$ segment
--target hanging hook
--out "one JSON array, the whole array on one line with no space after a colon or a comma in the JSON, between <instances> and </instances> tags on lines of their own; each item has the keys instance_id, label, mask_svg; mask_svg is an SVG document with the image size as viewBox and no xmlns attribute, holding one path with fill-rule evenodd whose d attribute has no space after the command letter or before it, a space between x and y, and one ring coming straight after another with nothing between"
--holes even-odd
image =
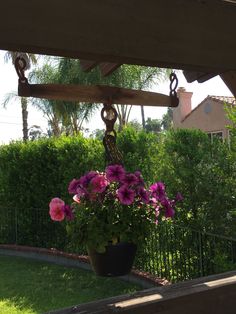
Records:
<instances>
[{"instance_id":1,"label":"hanging hook","mask_svg":"<svg viewBox=\"0 0 236 314\"><path fill-rule=\"evenodd\" d=\"M18 95L21 96L27 97L31 96L30 84L29 84L27 79L25 76L25 71L27 68L27 63L25 59L22 57L20 56L16 58L14 65L19 78L18 81Z\"/></svg>"}]
</instances>

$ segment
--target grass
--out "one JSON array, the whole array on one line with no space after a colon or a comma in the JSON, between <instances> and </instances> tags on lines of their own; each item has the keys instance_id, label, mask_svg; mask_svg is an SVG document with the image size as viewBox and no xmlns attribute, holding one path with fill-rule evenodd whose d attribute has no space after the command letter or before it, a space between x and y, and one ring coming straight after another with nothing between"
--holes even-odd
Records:
<instances>
[{"instance_id":1,"label":"grass","mask_svg":"<svg viewBox=\"0 0 236 314\"><path fill-rule=\"evenodd\" d=\"M116 278L108 278L98 277L91 272L75 268L68 268L44 262L40 262L23 258L15 257L0 256L0 314L41 314L49 311L95 300L137 291L140 287L120 280Z\"/></svg>"}]
</instances>

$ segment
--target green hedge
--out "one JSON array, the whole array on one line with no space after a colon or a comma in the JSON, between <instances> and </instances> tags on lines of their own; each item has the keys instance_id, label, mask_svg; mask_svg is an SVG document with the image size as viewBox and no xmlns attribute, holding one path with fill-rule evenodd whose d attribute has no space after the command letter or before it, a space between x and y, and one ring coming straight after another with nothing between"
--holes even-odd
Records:
<instances>
[{"instance_id":1,"label":"green hedge","mask_svg":"<svg viewBox=\"0 0 236 314\"><path fill-rule=\"evenodd\" d=\"M211 143L205 133L195 130L178 130L159 135L150 133L138 132L131 128L127 128L118 134L117 144L123 154L125 168L130 171L141 170L145 179L150 183L160 179L166 183L168 191L173 197L179 190L184 196L184 201L176 216L176 220L180 223L191 225L196 228L229 235L236 235L235 225L236 201L236 155L226 145L219 142ZM72 178L78 177L90 170L103 170L105 165L103 145L101 141L81 136L44 139L27 143L17 142L6 145L0 146L0 212L1 216L0 231L5 242L9 239L15 239L14 230L10 231L10 226L22 231L22 237L18 236L19 242L42 243L42 238L34 233L36 229L44 233L44 240L48 235L50 245L54 245L66 237L63 228L59 224L53 225L48 216L48 204L51 198L57 196L70 202L70 197L67 192L68 184ZM49 236L54 229L58 231L57 242L53 235ZM39 209L44 210L44 219L39 218ZM17 210L18 215L17 226L15 226L14 219ZM63 247L67 241L63 241L59 246Z\"/></svg>"},{"instance_id":2,"label":"green hedge","mask_svg":"<svg viewBox=\"0 0 236 314\"><path fill-rule=\"evenodd\" d=\"M97 169L102 169L104 165L103 156L103 149L101 144L98 140L87 139L81 136L69 138L65 137L39 140L26 143L18 142L3 146L0 149L0 199L2 207L27 208L43 208L48 207L48 201L54 196L60 196L68 199L67 187L72 178L80 176L85 172L92 168Z\"/></svg>"}]
</instances>

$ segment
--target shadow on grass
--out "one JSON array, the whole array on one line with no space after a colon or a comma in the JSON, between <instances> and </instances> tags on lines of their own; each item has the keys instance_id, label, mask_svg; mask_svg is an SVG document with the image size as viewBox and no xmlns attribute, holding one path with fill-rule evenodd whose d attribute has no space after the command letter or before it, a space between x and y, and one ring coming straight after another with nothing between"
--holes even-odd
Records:
<instances>
[{"instance_id":1,"label":"shadow on grass","mask_svg":"<svg viewBox=\"0 0 236 314\"><path fill-rule=\"evenodd\" d=\"M130 284L114 278L104 278L95 276L92 272L87 271L76 268L68 268L61 266L26 259L17 257L12 257L0 256L0 309L2 308L1 314L5 310L4 314L14 314L22 313L26 314L37 313L42 313L53 310L104 298L133 292L142 289L136 285ZM12 312L7 310L8 306L12 306ZM18 311L13 313L14 305Z\"/></svg>"}]
</instances>

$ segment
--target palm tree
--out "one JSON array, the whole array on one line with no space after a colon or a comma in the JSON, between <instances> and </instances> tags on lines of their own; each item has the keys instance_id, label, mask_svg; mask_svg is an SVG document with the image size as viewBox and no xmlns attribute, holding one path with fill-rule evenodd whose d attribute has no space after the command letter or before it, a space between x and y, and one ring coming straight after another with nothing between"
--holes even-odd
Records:
<instances>
[{"instance_id":1,"label":"palm tree","mask_svg":"<svg viewBox=\"0 0 236 314\"><path fill-rule=\"evenodd\" d=\"M11 59L12 64L14 65L17 57L21 57L25 59L26 63L26 69L24 70L29 70L30 68L31 63L35 65L37 63L37 59L35 55L34 54L30 54L18 52L15 52L7 51L4 57L5 61L5 62L9 62ZM21 97L22 118L23 128L23 140L26 141L28 140L28 113L27 109L28 105L28 101L26 97ZM4 102L4 106L6 106L8 102L13 98L9 97L10 93L7 98L6 98ZM13 95L14 97L17 95Z\"/></svg>"},{"instance_id":2,"label":"palm tree","mask_svg":"<svg viewBox=\"0 0 236 314\"><path fill-rule=\"evenodd\" d=\"M83 123L88 121L94 113L98 106L95 104L88 104L77 102L73 102L54 100L38 99L34 99L32 104L39 110L42 112L47 119L51 131L54 136L60 136L63 132L67 135L78 134L83 128ZM81 71L78 60L63 59L47 59L47 63L41 67L31 72L30 79L36 83L65 83L63 84L74 83L78 84L85 83L90 84L97 78L98 74L94 72L87 74Z\"/></svg>"}]
</instances>

